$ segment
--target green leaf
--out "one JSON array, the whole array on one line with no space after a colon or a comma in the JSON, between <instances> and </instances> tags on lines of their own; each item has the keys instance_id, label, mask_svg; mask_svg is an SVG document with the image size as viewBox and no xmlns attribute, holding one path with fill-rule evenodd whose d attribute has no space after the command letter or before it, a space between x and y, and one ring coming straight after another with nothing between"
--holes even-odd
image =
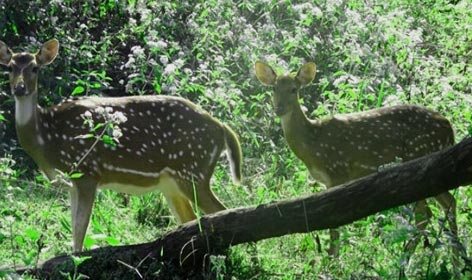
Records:
<instances>
[{"instance_id":1,"label":"green leaf","mask_svg":"<svg viewBox=\"0 0 472 280\"><path fill-rule=\"evenodd\" d=\"M72 173L70 176L71 179L78 179L82 177L83 177L84 174L82 173L78 173L79 172L75 173Z\"/></svg>"},{"instance_id":2,"label":"green leaf","mask_svg":"<svg viewBox=\"0 0 472 280\"><path fill-rule=\"evenodd\" d=\"M15 241L21 246L26 246L26 245L25 241L23 237L19 235L16 235L15 237Z\"/></svg>"},{"instance_id":3,"label":"green leaf","mask_svg":"<svg viewBox=\"0 0 472 280\"><path fill-rule=\"evenodd\" d=\"M84 247L88 249L93 248L91 247L97 244L97 240L93 238L91 238L88 236L86 236L84 240Z\"/></svg>"},{"instance_id":4,"label":"green leaf","mask_svg":"<svg viewBox=\"0 0 472 280\"><path fill-rule=\"evenodd\" d=\"M106 237L105 240L109 245L114 246L120 245L120 241L117 239L113 237Z\"/></svg>"},{"instance_id":5,"label":"green leaf","mask_svg":"<svg viewBox=\"0 0 472 280\"><path fill-rule=\"evenodd\" d=\"M104 123L100 123L96 125L93 129L93 131L95 131L101 128L105 125Z\"/></svg>"},{"instance_id":6,"label":"green leaf","mask_svg":"<svg viewBox=\"0 0 472 280\"><path fill-rule=\"evenodd\" d=\"M43 174L40 174L35 177L36 182L40 183L44 183L46 180L47 182L47 180Z\"/></svg>"},{"instance_id":7,"label":"green leaf","mask_svg":"<svg viewBox=\"0 0 472 280\"><path fill-rule=\"evenodd\" d=\"M35 256L35 252L34 251L30 251L30 252L22 256L22 260L24 263L24 264L28 266L28 265L32 264L33 261Z\"/></svg>"},{"instance_id":8,"label":"green leaf","mask_svg":"<svg viewBox=\"0 0 472 280\"><path fill-rule=\"evenodd\" d=\"M88 133L90 134L79 135L74 138L76 139L86 139L93 138L94 136L94 134Z\"/></svg>"},{"instance_id":9,"label":"green leaf","mask_svg":"<svg viewBox=\"0 0 472 280\"><path fill-rule=\"evenodd\" d=\"M7 235L4 234L0 232L0 243L4 242L8 238Z\"/></svg>"},{"instance_id":10,"label":"green leaf","mask_svg":"<svg viewBox=\"0 0 472 280\"><path fill-rule=\"evenodd\" d=\"M154 85L154 90L155 88L156 93L160 94L162 90L161 87L162 86L158 83L156 82L152 85Z\"/></svg>"},{"instance_id":11,"label":"green leaf","mask_svg":"<svg viewBox=\"0 0 472 280\"><path fill-rule=\"evenodd\" d=\"M106 144L112 146L116 146L116 144L113 139L113 138L108 135L104 135L102 138L102 141Z\"/></svg>"},{"instance_id":12,"label":"green leaf","mask_svg":"<svg viewBox=\"0 0 472 280\"><path fill-rule=\"evenodd\" d=\"M31 228L25 230L25 233L31 240L36 241L38 240L41 234L38 230Z\"/></svg>"},{"instance_id":13,"label":"green leaf","mask_svg":"<svg viewBox=\"0 0 472 280\"><path fill-rule=\"evenodd\" d=\"M73 96L78 95L84 92L85 90L85 88L81 86L77 86L77 88L76 86L71 94Z\"/></svg>"},{"instance_id":14,"label":"green leaf","mask_svg":"<svg viewBox=\"0 0 472 280\"><path fill-rule=\"evenodd\" d=\"M85 261L92 258L91 256L76 257L76 256L71 255L71 257L74 263L74 266L77 267L80 265Z\"/></svg>"},{"instance_id":15,"label":"green leaf","mask_svg":"<svg viewBox=\"0 0 472 280\"><path fill-rule=\"evenodd\" d=\"M18 28L16 24L12 24L11 27L12 30L15 35L18 35Z\"/></svg>"}]
</instances>

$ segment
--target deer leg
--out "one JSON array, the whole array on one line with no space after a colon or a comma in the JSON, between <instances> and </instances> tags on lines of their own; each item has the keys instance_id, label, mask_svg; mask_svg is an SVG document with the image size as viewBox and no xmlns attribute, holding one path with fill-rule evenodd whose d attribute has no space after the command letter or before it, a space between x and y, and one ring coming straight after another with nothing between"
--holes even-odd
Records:
<instances>
[{"instance_id":1,"label":"deer leg","mask_svg":"<svg viewBox=\"0 0 472 280\"><path fill-rule=\"evenodd\" d=\"M340 248L339 239L340 235L338 230L336 229L329 229L330 237L330 245L328 250L328 254L335 257L339 256L339 252Z\"/></svg>"},{"instance_id":2,"label":"deer leg","mask_svg":"<svg viewBox=\"0 0 472 280\"><path fill-rule=\"evenodd\" d=\"M417 201L414 207L414 212L415 224L417 231L424 231L432 215L431 211L428 206L425 200ZM404 248L405 256L404 265L400 266L399 278L405 278L405 268L408 266L411 255L413 254L420 240L421 236L415 234L406 244Z\"/></svg>"},{"instance_id":3,"label":"deer leg","mask_svg":"<svg viewBox=\"0 0 472 280\"><path fill-rule=\"evenodd\" d=\"M83 247L83 243L89 222L95 197L96 192L97 184L94 180L86 179L78 179L73 182L74 185L70 192L71 209L72 219L73 248L75 252L82 251Z\"/></svg>"},{"instance_id":4,"label":"deer leg","mask_svg":"<svg viewBox=\"0 0 472 280\"><path fill-rule=\"evenodd\" d=\"M435 197L445 213L446 218L449 224L451 234L452 233L456 238L457 236L458 230L456 220L456 203L455 199L449 192L445 192Z\"/></svg>"},{"instance_id":5,"label":"deer leg","mask_svg":"<svg viewBox=\"0 0 472 280\"><path fill-rule=\"evenodd\" d=\"M170 177L164 177L162 183L166 185L160 189L164 196L173 215L176 219L177 223L180 224L196 219L196 216L188 198L189 197L185 191L187 184L183 181L179 181L174 178Z\"/></svg>"},{"instance_id":6,"label":"deer leg","mask_svg":"<svg viewBox=\"0 0 472 280\"><path fill-rule=\"evenodd\" d=\"M417 230L420 231L424 231L432 215L432 213L427 204L425 200L420 200L415 204L414 211L415 225ZM408 258L412 255L416 248L419 242L420 238L420 236L415 236L410 240L408 241L405 247L405 251L407 255Z\"/></svg>"},{"instance_id":7,"label":"deer leg","mask_svg":"<svg viewBox=\"0 0 472 280\"><path fill-rule=\"evenodd\" d=\"M456 220L456 201L453 195L448 192L446 192L434 197L438 202L445 213L446 218L448 222L450 228L449 230L451 234L449 236L450 242L452 246L453 256L452 262L455 268L459 268L459 260L462 256L465 259L467 259L466 251L464 247L460 242L458 236L458 230Z\"/></svg>"},{"instance_id":8,"label":"deer leg","mask_svg":"<svg viewBox=\"0 0 472 280\"><path fill-rule=\"evenodd\" d=\"M176 193L172 194L164 194L168 203L172 213L176 218L177 222L180 224L196 219L196 216L194 211L188 199L180 194Z\"/></svg>"},{"instance_id":9,"label":"deer leg","mask_svg":"<svg viewBox=\"0 0 472 280\"><path fill-rule=\"evenodd\" d=\"M214 213L219 211L226 210L226 208L219 200L214 194L210 188L209 182L205 180L205 182L200 184L196 187L195 192L197 197L196 197L195 201L197 205L195 206L200 209L206 214Z\"/></svg>"}]
</instances>

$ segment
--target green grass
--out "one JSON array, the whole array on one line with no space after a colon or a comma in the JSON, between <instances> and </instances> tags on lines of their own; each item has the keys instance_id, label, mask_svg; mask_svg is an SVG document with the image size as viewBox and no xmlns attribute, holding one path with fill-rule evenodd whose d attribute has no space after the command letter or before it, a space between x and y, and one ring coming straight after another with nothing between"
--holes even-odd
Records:
<instances>
[{"instance_id":1,"label":"green grass","mask_svg":"<svg viewBox=\"0 0 472 280\"><path fill-rule=\"evenodd\" d=\"M306 167L288 149L282 134L280 120L274 117L271 104L271 92L256 80L253 69L255 60L266 61L276 69L295 71L304 61L314 61L318 67L315 82L300 92L301 101L311 118L354 112L394 104L420 104L440 112L452 122L457 141L472 136L472 31L472 3L468 1L420 1L416 0L370 1L268 1L245 0L236 2L226 0L196 1L190 4L179 1L101 1L84 5L75 1L7 1L0 9L0 39L18 50L55 37L61 42L60 54L56 61L42 71L40 81L40 102L44 105L56 103L65 98L105 93L110 96L147 94L154 92L183 96L197 103L233 128L240 137L244 158L244 182L240 187L231 183L226 160L221 160L214 173L212 185L219 198L229 207L250 206L304 195L324 190L309 177ZM416 231L411 221L412 212L407 206L381 212L341 228L341 254L336 260L326 254L329 236L327 231L286 236L233 247L227 256L214 256L208 277L219 279L232 276L236 279L398 279L401 267L411 279L453 279L448 241L442 225L444 218L440 207L432 202L433 219L426 233L427 241L421 242L407 267L404 262L403 245ZM0 244L0 265L35 265L38 261L71 251L70 211L67 191L52 187L38 175L13 139L13 99L1 94L8 93L7 76L0 77ZM177 226L161 194L154 193L138 197L103 191L98 194L86 242L88 248L151 241ZM471 189L464 187L455 191L460 240L467 250L471 251ZM471 278L470 271L464 271L463 279Z\"/></svg>"}]
</instances>

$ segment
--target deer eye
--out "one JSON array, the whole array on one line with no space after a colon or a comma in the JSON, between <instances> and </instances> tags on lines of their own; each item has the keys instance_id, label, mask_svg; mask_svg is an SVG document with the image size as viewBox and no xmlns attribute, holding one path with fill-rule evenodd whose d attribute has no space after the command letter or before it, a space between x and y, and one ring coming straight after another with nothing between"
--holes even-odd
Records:
<instances>
[{"instance_id":1,"label":"deer eye","mask_svg":"<svg viewBox=\"0 0 472 280\"><path fill-rule=\"evenodd\" d=\"M37 73L38 72L40 67L38 66L33 66L31 70L33 73Z\"/></svg>"}]
</instances>

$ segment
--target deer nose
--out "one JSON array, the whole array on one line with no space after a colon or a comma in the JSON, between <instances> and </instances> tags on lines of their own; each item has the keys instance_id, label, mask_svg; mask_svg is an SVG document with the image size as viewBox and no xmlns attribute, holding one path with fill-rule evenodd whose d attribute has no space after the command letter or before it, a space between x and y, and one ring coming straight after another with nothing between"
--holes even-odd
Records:
<instances>
[{"instance_id":1,"label":"deer nose","mask_svg":"<svg viewBox=\"0 0 472 280\"><path fill-rule=\"evenodd\" d=\"M26 95L26 88L24 84L25 83L19 83L14 86L13 91L14 95L18 96L22 96Z\"/></svg>"}]
</instances>

